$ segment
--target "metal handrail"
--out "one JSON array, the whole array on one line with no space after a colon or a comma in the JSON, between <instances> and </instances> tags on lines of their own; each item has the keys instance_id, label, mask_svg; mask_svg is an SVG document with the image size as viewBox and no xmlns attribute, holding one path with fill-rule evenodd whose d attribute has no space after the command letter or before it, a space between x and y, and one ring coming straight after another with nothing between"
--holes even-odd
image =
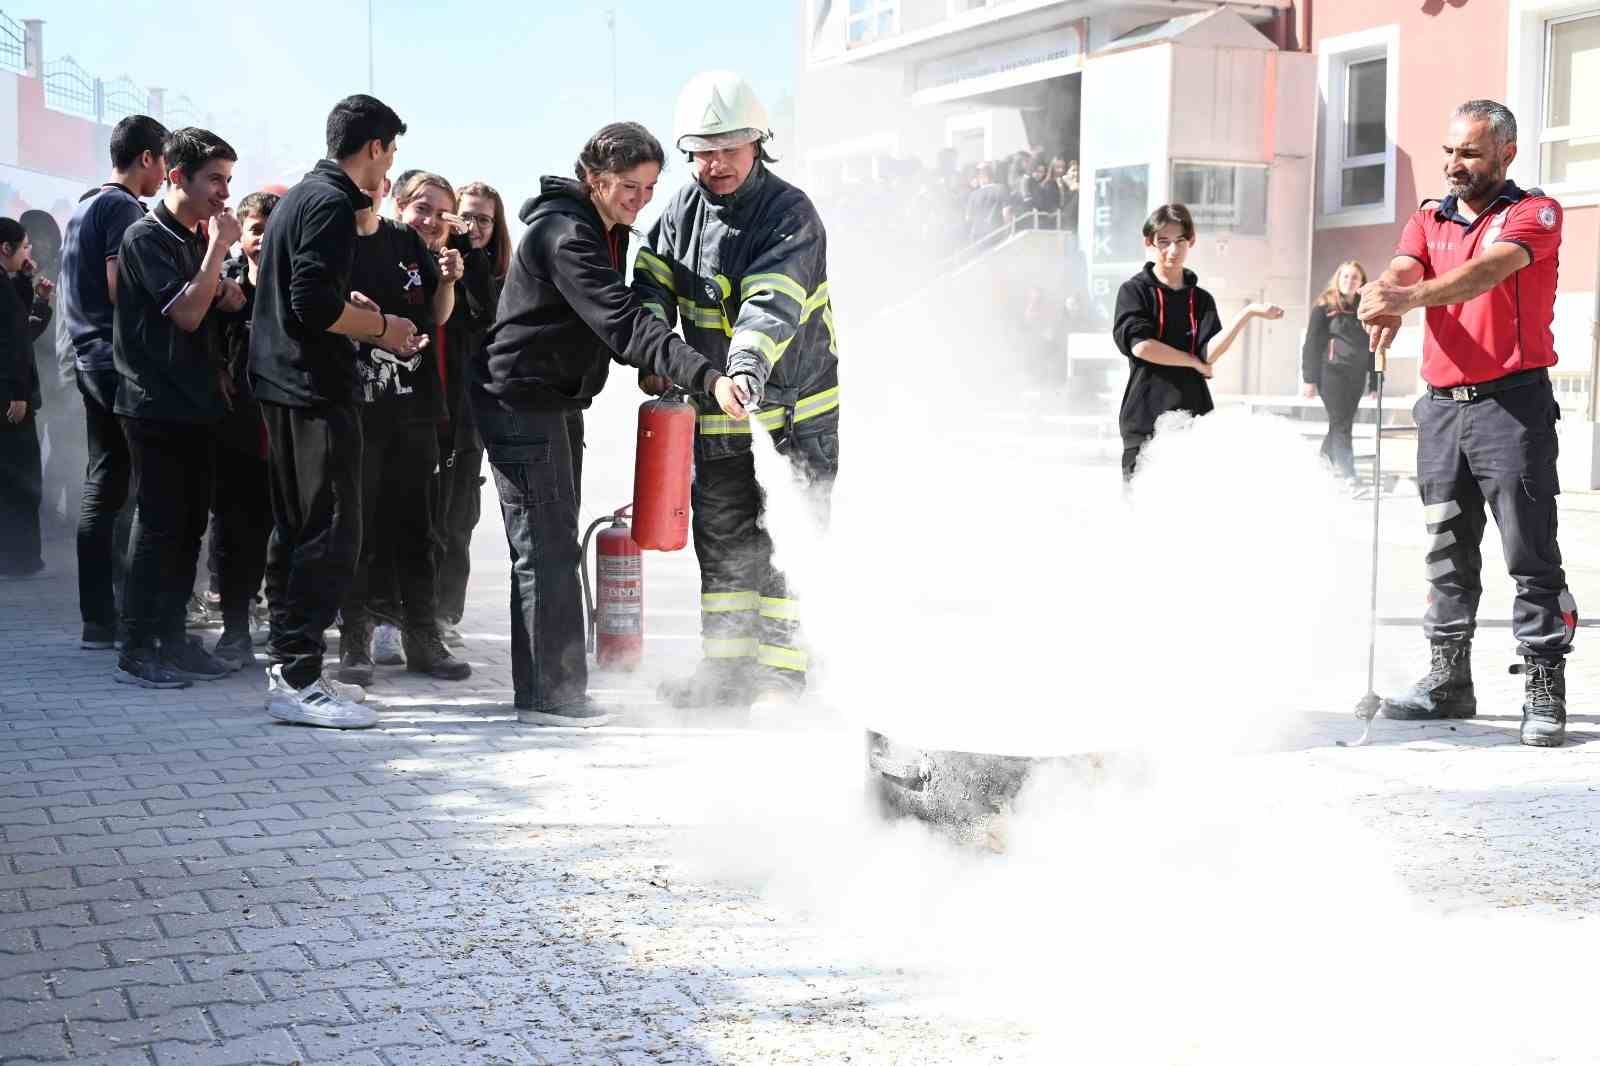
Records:
<instances>
[{"instance_id":1,"label":"metal handrail","mask_svg":"<svg viewBox=\"0 0 1600 1066\"><path fill-rule=\"evenodd\" d=\"M1037 222L1040 218L1051 217L1055 220L1054 232L1060 230L1064 212L1059 210L1047 212L1036 209L1017 216L988 233L947 255L936 264L932 273L940 274L976 257L982 251L992 246L1003 234L1007 239L1018 231L1018 224L1025 219ZM1031 229L1040 229L1036 224Z\"/></svg>"}]
</instances>

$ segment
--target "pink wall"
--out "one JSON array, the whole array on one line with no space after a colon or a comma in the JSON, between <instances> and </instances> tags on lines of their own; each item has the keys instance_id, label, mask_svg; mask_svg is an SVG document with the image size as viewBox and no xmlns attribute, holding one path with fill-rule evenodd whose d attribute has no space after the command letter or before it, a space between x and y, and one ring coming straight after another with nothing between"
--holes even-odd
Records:
<instances>
[{"instance_id":1,"label":"pink wall","mask_svg":"<svg viewBox=\"0 0 1600 1066\"><path fill-rule=\"evenodd\" d=\"M1441 142L1452 110L1464 100L1481 97L1505 100L1507 89L1507 16L1505 3L1476 0L1419 3L1414 0L1315 0L1311 35L1317 51L1325 38L1391 24L1400 26L1396 198L1396 221L1391 225L1317 230L1314 236L1312 281L1315 292L1341 261L1356 257L1374 274L1387 263L1407 218L1423 198L1443 195ZM1593 264L1600 213L1591 208L1568 212L1563 258ZM1561 289L1587 292L1594 286L1594 269L1561 271Z\"/></svg>"}]
</instances>

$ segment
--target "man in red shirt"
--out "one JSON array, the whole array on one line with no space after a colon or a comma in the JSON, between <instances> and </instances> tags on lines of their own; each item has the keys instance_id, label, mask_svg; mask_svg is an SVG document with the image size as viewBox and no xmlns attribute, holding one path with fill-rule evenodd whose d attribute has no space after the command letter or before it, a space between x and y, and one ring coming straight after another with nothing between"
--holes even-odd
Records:
<instances>
[{"instance_id":1,"label":"man in red shirt","mask_svg":"<svg viewBox=\"0 0 1600 1066\"><path fill-rule=\"evenodd\" d=\"M1444 147L1444 173L1451 191L1442 201L1427 201L1410 219L1387 271L1364 290L1358 316L1368 325L1374 349L1386 348L1404 312L1426 308L1422 375L1429 386L1412 411L1419 431L1418 479L1431 541L1426 558L1431 591L1423 628L1432 646L1431 670L1403 696L1382 701L1385 717L1416 720L1474 717L1477 706L1470 669L1470 647L1481 590L1481 547L1487 501L1499 528L1509 572L1518 586L1512 619L1527 682L1520 739L1530 746L1559 746L1565 741L1565 662L1576 624L1576 606L1567 586L1557 539L1556 404L1546 368L1556 363L1552 327L1563 210L1554 199L1516 187L1505 175L1518 150L1515 117L1494 101L1473 100L1455 110Z\"/></svg>"}]
</instances>

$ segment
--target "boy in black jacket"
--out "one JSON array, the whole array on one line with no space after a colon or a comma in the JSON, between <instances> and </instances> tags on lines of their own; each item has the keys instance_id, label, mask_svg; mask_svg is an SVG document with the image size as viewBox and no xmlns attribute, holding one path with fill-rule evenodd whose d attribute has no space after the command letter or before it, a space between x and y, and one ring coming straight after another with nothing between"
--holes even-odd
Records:
<instances>
[{"instance_id":1,"label":"boy in black jacket","mask_svg":"<svg viewBox=\"0 0 1600 1066\"><path fill-rule=\"evenodd\" d=\"M281 198L265 236L249 349L249 378L267 425L274 528L268 549L267 592L272 626L267 711L280 720L339 728L359 728L375 724L375 715L354 702L365 694L323 680L324 631L331 624L353 574L361 543L360 495L362 440L356 404L355 337L410 359L421 343L413 322L385 314L349 286L356 236L356 212L371 203L363 189L380 185L393 162L398 138L407 128L394 111L371 96L353 95L338 103L329 115L326 132L328 156Z\"/></svg>"},{"instance_id":2,"label":"boy in black jacket","mask_svg":"<svg viewBox=\"0 0 1600 1066\"><path fill-rule=\"evenodd\" d=\"M1200 416L1214 409L1207 383L1215 363L1229 349L1251 318L1281 319L1284 310L1275 304L1251 303L1224 331L1214 298L1197 284L1197 275L1183 267L1197 235L1191 214L1183 204L1167 204L1155 210L1143 225L1144 243L1154 259L1120 287L1115 305L1113 336L1118 349L1130 360L1130 375L1118 417L1124 448L1122 466L1124 480L1132 478L1142 446L1154 435L1156 419L1168 411L1185 410Z\"/></svg>"},{"instance_id":3,"label":"boy in black jacket","mask_svg":"<svg viewBox=\"0 0 1600 1066\"><path fill-rule=\"evenodd\" d=\"M185 635L185 615L209 510L212 482L212 435L226 408L218 378L217 311L238 311L244 302L238 286L221 278L223 263L241 229L226 205L236 153L211 131L190 127L172 131L162 152L170 167L166 192L153 211L126 229L120 247L117 295L113 316L113 357L119 380L114 408L127 439L137 493L137 514L131 539L123 605L126 640L114 677L118 682L152 688L183 688L192 680L216 680L231 669Z\"/></svg>"}]
</instances>

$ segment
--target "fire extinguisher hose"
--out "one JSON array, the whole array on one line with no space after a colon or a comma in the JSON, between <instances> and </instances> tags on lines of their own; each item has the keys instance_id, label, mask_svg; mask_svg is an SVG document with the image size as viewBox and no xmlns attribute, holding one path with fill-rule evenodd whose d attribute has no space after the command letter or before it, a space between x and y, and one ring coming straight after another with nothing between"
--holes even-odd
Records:
<instances>
[{"instance_id":1,"label":"fire extinguisher hose","mask_svg":"<svg viewBox=\"0 0 1600 1066\"><path fill-rule=\"evenodd\" d=\"M599 527L607 523L616 524L630 509L631 505L622 507L610 514L603 515L592 522L588 527L581 541L580 568L580 575L585 607L586 625L586 652L592 654L596 649L596 609L588 569L589 547L592 536ZM599 565L597 557L595 564L596 572L594 584L598 585L599 575Z\"/></svg>"}]
</instances>

